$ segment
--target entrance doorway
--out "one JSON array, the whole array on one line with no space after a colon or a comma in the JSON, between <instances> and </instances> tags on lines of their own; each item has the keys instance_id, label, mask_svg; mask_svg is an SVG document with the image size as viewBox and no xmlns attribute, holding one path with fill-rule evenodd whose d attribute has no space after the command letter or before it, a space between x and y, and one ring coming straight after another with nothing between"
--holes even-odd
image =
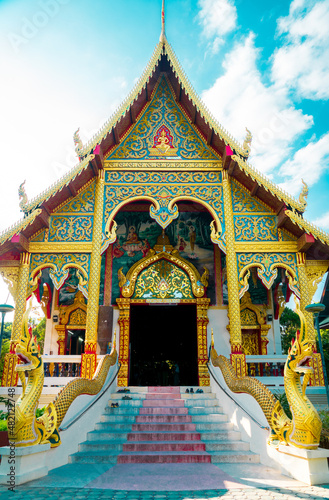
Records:
<instances>
[{"instance_id":1,"label":"entrance doorway","mask_svg":"<svg viewBox=\"0 0 329 500\"><path fill-rule=\"evenodd\" d=\"M131 305L130 326L130 357L129 384L137 386L198 385L197 335L197 322L196 305Z\"/></svg>"},{"instance_id":2,"label":"entrance doorway","mask_svg":"<svg viewBox=\"0 0 329 500\"><path fill-rule=\"evenodd\" d=\"M67 341L66 354L73 355L78 355L84 352L85 330L83 329L76 329L72 330L68 330L67 337Z\"/></svg>"}]
</instances>

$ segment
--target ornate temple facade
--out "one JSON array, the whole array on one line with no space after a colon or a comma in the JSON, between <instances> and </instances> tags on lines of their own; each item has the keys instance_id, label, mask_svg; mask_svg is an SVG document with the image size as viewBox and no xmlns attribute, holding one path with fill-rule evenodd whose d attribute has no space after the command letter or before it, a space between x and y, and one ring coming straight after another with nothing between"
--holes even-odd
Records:
<instances>
[{"instance_id":1,"label":"ornate temple facade","mask_svg":"<svg viewBox=\"0 0 329 500\"><path fill-rule=\"evenodd\" d=\"M207 365L210 333L213 328L217 351L229 357L238 375L246 374L246 356L279 356L281 352L279 317L292 293L299 299L302 310L311 302L317 285L329 266L329 235L303 219L306 203L307 187L297 200L273 184L248 163L251 144L251 134L241 146L216 122L192 88L163 32L148 66L134 89L115 114L87 144L83 145L77 131L74 137L79 161L75 168L38 197L29 201L22 186L20 191L23 219L0 235L0 272L16 301L10 352L6 356L2 385L17 384L15 347L20 336L27 299L33 294L42 305L46 318L45 354L65 356L81 355L81 376L91 378L96 371L97 355L106 354L115 334L121 365L117 385L166 385L177 382L187 385L209 385ZM317 352L312 314L305 312L309 339L313 346L314 385L323 385L321 358Z\"/></svg>"}]
</instances>

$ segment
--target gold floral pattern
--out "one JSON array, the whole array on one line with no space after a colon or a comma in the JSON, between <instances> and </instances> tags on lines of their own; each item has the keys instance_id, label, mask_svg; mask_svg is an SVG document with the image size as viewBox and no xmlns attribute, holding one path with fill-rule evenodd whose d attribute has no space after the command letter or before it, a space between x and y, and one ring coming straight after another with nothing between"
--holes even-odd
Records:
<instances>
[{"instance_id":1,"label":"gold floral pattern","mask_svg":"<svg viewBox=\"0 0 329 500\"><path fill-rule=\"evenodd\" d=\"M168 83L165 77L162 77L153 95L152 100L140 119L134 126L129 134L123 141L110 155L107 159L117 159L121 158L130 159L141 159L154 157L155 151L161 156L165 156L168 148L168 156L172 156L174 152L177 156L186 159L216 159L215 155L204 143L195 131L184 115L175 101ZM159 131L166 131L164 137L160 136L163 140L167 139L168 143L159 149ZM175 144L175 148L169 146L171 141Z\"/></svg>"},{"instance_id":2,"label":"gold floral pattern","mask_svg":"<svg viewBox=\"0 0 329 500\"><path fill-rule=\"evenodd\" d=\"M92 237L93 222L93 218L90 216L77 216L79 217L71 216L57 216L52 218L49 233L49 241L91 241Z\"/></svg>"},{"instance_id":3,"label":"gold floral pattern","mask_svg":"<svg viewBox=\"0 0 329 500\"><path fill-rule=\"evenodd\" d=\"M168 298L169 299L194 298L189 278L187 274L181 269L164 259L162 259L141 272L137 279L133 298L164 299Z\"/></svg>"},{"instance_id":4,"label":"gold floral pattern","mask_svg":"<svg viewBox=\"0 0 329 500\"><path fill-rule=\"evenodd\" d=\"M278 241L276 217L266 216L257 217L253 216L234 216L235 231L236 241L246 241L250 240L255 241Z\"/></svg>"}]
</instances>

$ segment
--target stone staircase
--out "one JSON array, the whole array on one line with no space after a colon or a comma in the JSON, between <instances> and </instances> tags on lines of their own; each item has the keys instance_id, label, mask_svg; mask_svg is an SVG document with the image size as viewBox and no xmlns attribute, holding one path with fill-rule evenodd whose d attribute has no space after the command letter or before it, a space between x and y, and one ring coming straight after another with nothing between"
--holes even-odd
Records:
<instances>
[{"instance_id":1,"label":"stone staircase","mask_svg":"<svg viewBox=\"0 0 329 500\"><path fill-rule=\"evenodd\" d=\"M197 387L193 387L194 393L186 393L186 387L129 387L130 393L114 393L95 429L87 434L87 440L79 445L79 451L68 459L72 463L108 463L112 464L145 463L259 463L259 456L249 451L249 444L240 440L240 433L233 430L233 424L229 423L210 387L202 387L203 393L196 393ZM110 404L118 402L119 407L113 408ZM122 399L127 397L132 399Z\"/></svg>"}]
</instances>

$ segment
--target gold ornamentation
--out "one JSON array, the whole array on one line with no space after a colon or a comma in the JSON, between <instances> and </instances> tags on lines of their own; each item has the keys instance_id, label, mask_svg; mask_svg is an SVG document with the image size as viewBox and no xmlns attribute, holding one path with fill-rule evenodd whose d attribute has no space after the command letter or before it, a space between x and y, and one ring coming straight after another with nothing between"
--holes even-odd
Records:
<instances>
[{"instance_id":1,"label":"gold ornamentation","mask_svg":"<svg viewBox=\"0 0 329 500\"><path fill-rule=\"evenodd\" d=\"M85 158L68 172L61 178L47 189L35 198L30 201L26 207L26 210L29 212L39 206L46 201L52 196L63 189L72 180L79 174L89 166L89 162L93 160L95 156L92 154L88 154Z\"/></svg>"},{"instance_id":2,"label":"gold ornamentation","mask_svg":"<svg viewBox=\"0 0 329 500\"><path fill-rule=\"evenodd\" d=\"M278 238L277 232L276 219L275 217L267 216L256 217L254 216L235 216L234 220L235 222L235 231L236 241L240 240L267 241L271 240L276 242Z\"/></svg>"},{"instance_id":3,"label":"gold ornamentation","mask_svg":"<svg viewBox=\"0 0 329 500\"><path fill-rule=\"evenodd\" d=\"M208 148L190 123L184 115L174 99L173 94L169 81L164 76L159 79L152 94L151 100L142 114L137 123L132 126L121 143L111 152L109 158L139 159L146 158L150 155L153 156L177 156L188 159L216 159L216 155Z\"/></svg>"},{"instance_id":4,"label":"gold ornamentation","mask_svg":"<svg viewBox=\"0 0 329 500\"><path fill-rule=\"evenodd\" d=\"M235 367L238 373L245 375L246 371L245 357L242 353L242 343L241 332L240 309L239 292L238 281L238 272L236 256L234 245L235 238L233 216L232 204L231 187L229 178L226 170L223 174L223 190L224 208L226 232L226 253L227 282L229 298L228 311L230 332L231 352L237 355L232 358Z\"/></svg>"},{"instance_id":5,"label":"gold ornamentation","mask_svg":"<svg viewBox=\"0 0 329 500\"><path fill-rule=\"evenodd\" d=\"M305 319L298 306L296 310L301 320L301 331L290 349L286 362L284 372L284 378L285 390L293 417L292 421L287 417L280 403L273 395L269 389L259 381L250 377L237 378L233 368L224 356L218 356L215 350L212 337L211 359L214 366L220 367L228 387L234 392L243 392L252 395L261 407L272 430L270 441L278 440L283 444L288 444L299 448L318 449L322 424L317 412L305 394L306 387L313 369L306 364L312 355L312 345L307 341L308 334L303 330L306 328ZM303 387L300 381L300 374L304 374Z\"/></svg>"},{"instance_id":6,"label":"gold ornamentation","mask_svg":"<svg viewBox=\"0 0 329 500\"><path fill-rule=\"evenodd\" d=\"M329 261L306 261L306 270L309 292L309 299L311 304L314 295L324 275L328 269L329 265Z\"/></svg>"},{"instance_id":7,"label":"gold ornamentation","mask_svg":"<svg viewBox=\"0 0 329 500\"><path fill-rule=\"evenodd\" d=\"M245 327L252 325L258 325L256 313L246 308L241 313L241 326L242 328Z\"/></svg>"},{"instance_id":8,"label":"gold ornamentation","mask_svg":"<svg viewBox=\"0 0 329 500\"><path fill-rule=\"evenodd\" d=\"M45 237L46 231L45 229L41 229L31 237L30 242L43 242L45 241Z\"/></svg>"},{"instance_id":9,"label":"gold ornamentation","mask_svg":"<svg viewBox=\"0 0 329 500\"><path fill-rule=\"evenodd\" d=\"M104 171L100 169L96 185L95 196L94 227L93 228L93 248L90 263L90 269L88 293L87 316L85 338L85 344L92 344L96 347L98 328L99 294L100 284L101 260L102 236L103 213L104 197ZM92 379L93 373L89 358L96 359L96 354L91 348L89 353L85 347L85 354L81 355L83 360L85 357L84 371L81 370L82 375ZM87 366L91 367L91 369L87 369Z\"/></svg>"},{"instance_id":10,"label":"gold ornamentation","mask_svg":"<svg viewBox=\"0 0 329 500\"><path fill-rule=\"evenodd\" d=\"M19 273L19 267L17 266L12 266L8 267L0 267L0 274L2 277L5 283L8 287L8 289L14 300L16 299L16 294L18 285Z\"/></svg>"},{"instance_id":11,"label":"gold ornamentation","mask_svg":"<svg viewBox=\"0 0 329 500\"><path fill-rule=\"evenodd\" d=\"M195 170L200 171L204 170L211 171L220 171L222 168L222 162L220 157L216 161L206 160L181 160L171 158L170 160L159 159L151 160L153 159L145 160L128 160L122 159L121 161L113 160L105 160L104 164L104 168L113 171L117 170L120 171L130 169L128 170L148 171L146 170L178 171Z\"/></svg>"},{"instance_id":12,"label":"gold ornamentation","mask_svg":"<svg viewBox=\"0 0 329 500\"><path fill-rule=\"evenodd\" d=\"M257 267L257 272L258 276L266 288L270 289L277 275L277 269L280 267L285 269L286 276L288 277L290 289L299 297L300 293L298 286L298 277L296 261L296 255L285 253L281 254L277 253L242 253L237 255L239 277L239 281L241 286L240 291L240 297L248 290L249 286L250 269L253 267Z\"/></svg>"},{"instance_id":13,"label":"gold ornamentation","mask_svg":"<svg viewBox=\"0 0 329 500\"><path fill-rule=\"evenodd\" d=\"M66 306L60 306L59 310L60 324L63 325L67 325L70 321L70 324L75 325L79 324L80 325L86 325L86 314L87 308L85 299L82 293L78 291L75 296L73 304ZM76 311L80 311L75 317L77 321L78 316L80 318L78 322L73 321L73 314ZM82 317L85 320L82 323Z\"/></svg>"},{"instance_id":14,"label":"gold ornamentation","mask_svg":"<svg viewBox=\"0 0 329 500\"><path fill-rule=\"evenodd\" d=\"M232 184L233 208L233 212L244 213L248 212L255 213L267 213L271 212L266 206L262 204L253 197L252 198L250 194L243 185L242 185L236 181L232 181L231 186Z\"/></svg>"},{"instance_id":15,"label":"gold ornamentation","mask_svg":"<svg viewBox=\"0 0 329 500\"><path fill-rule=\"evenodd\" d=\"M248 158L250 154L251 149L252 135L250 131L249 131L246 126L246 136L243 145L243 149L245 153L244 155L246 159L247 158Z\"/></svg>"},{"instance_id":16,"label":"gold ornamentation","mask_svg":"<svg viewBox=\"0 0 329 500\"><path fill-rule=\"evenodd\" d=\"M43 253L87 253L91 253L92 249L92 242L81 242L77 243L73 242L49 242L51 243L46 242L40 243L34 242L36 243L30 243L29 248L30 253L36 254Z\"/></svg>"},{"instance_id":17,"label":"gold ornamentation","mask_svg":"<svg viewBox=\"0 0 329 500\"><path fill-rule=\"evenodd\" d=\"M207 326L209 322L208 315L208 311L210 299L206 298L198 298L196 302L197 304L197 331L198 353L198 370L199 386L210 386L210 379L208 370L207 365L208 361L207 342Z\"/></svg>"},{"instance_id":18,"label":"gold ornamentation","mask_svg":"<svg viewBox=\"0 0 329 500\"><path fill-rule=\"evenodd\" d=\"M106 379L109 368L115 364L117 356L114 342L111 354L103 357L99 365L93 380L81 378L74 379L61 390L53 402L49 404L41 417L36 418L36 412L43 387L44 377L44 365L37 346L34 341L33 335L28 331L27 316L26 312L23 332L16 348L16 353L20 361L16 368L22 383L23 391L15 405L15 416L14 425L8 427L8 434L10 441L17 447L23 447L40 444L50 443L52 447L58 447L61 443L59 432L59 427L72 402L81 394L97 394L103 386ZM26 384L25 375L27 371L28 379Z\"/></svg>"},{"instance_id":19,"label":"gold ornamentation","mask_svg":"<svg viewBox=\"0 0 329 500\"><path fill-rule=\"evenodd\" d=\"M56 214L61 213L93 213L94 209L95 185L94 179L92 182L87 184L87 187L84 187L80 192L79 190L78 195L73 198L69 201L63 204L58 208L56 210Z\"/></svg>"},{"instance_id":20,"label":"gold ornamentation","mask_svg":"<svg viewBox=\"0 0 329 500\"><path fill-rule=\"evenodd\" d=\"M299 202L303 207L303 212L304 212L307 206L308 187L308 186L302 179L303 188L299 196Z\"/></svg>"},{"instance_id":21,"label":"gold ornamentation","mask_svg":"<svg viewBox=\"0 0 329 500\"><path fill-rule=\"evenodd\" d=\"M128 386L129 353L130 320L130 298L119 298L116 299L119 309L119 314L118 323L120 327L120 331L119 362L121 365L120 370L118 374L117 385L120 387L124 387Z\"/></svg>"},{"instance_id":22,"label":"gold ornamentation","mask_svg":"<svg viewBox=\"0 0 329 500\"><path fill-rule=\"evenodd\" d=\"M255 252L259 253L264 252L268 253L272 252L278 253L280 252L295 253L297 252L297 241L288 241L280 242L274 241L272 242L266 241L262 242L236 242L235 245L236 252L241 253L246 253Z\"/></svg>"},{"instance_id":23,"label":"gold ornamentation","mask_svg":"<svg viewBox=\"0 0 329 500\"><path fill-rule=\"evenodd\" d=\"M17 374L15 371L15 367L17 362L17 358L14 350L21 335L23 324L23 320L26 307L26 302L30 261L30 253L21 253L17 287L16 291L15 308L11 337L11 343L10 352L6 354L3 374L2 379L2 386L13 386L17 385Z\"/></svg>"},{"instance_id":24,"label":"gold ornamentation","mask_svg":"<svg viewBox=\"0 0 329 500\"><path fill-rule=\"evenodd\" d=\"M172 134L167 126L162 125L157 132L153 139L154 143L152 148L149 148L149 152L151 156L177 156L177 150L174 146Z\"/></svg>"},{"instance_id":25,"label":"gold ornamentation","mask_svg":"<svg viewBox=\"0 0 329 500\"><path fill-rule=\"evenodd\" d=\"M243 332L242 337L242 345L243 353L246 355L259 355L260 351L259 346L259 341L258 332Z\"/></svg>"},{"instance_id":26,"label":"gold ornamentation","mask_svg":"<svg viewBox=\"0 0 329 500\"><path fill-rule=\"evenodd\" d=\"M120 289L125 285L127 281L126 277L123 273L122 270L123 268L121 267L118 271L119 287Z\"/></svg>"},{"instance_id":27,"label":"gold ornamentation","mask_svg":"<svg viewBox=\"0 0 329 500\"><path fill-rule=\"evenodd\" d=\"M126 281L124 285L121 289L122 297L133 297L137 286L137 281L140 274L144 270L163 260L167 261L171 266L180 268L188 277L195 297L201 297L205 294L205 289L200 280L200 275L194 265L179 255L178 250L173 250L170 252L163 251L156 253L156 250L150 250L147 255L131 267L126 276ZM138 286L140 290L140 283Z\"/></svg>"},{"instance_id":28,"label":"gold ornamentation","mask_svg":"<svg viewBox=\"0 0 329 500\"><path fill-rule=\"evenodd\" d=\"M51 217L51 221L49 235L49 241L67 241L65 242L74 241L90 241L92 237L93 223L92 217L88 216L82 217L84 216L57 216L55 217Z\"/></svg>"},{"instance_id":29,"label":"gold ornamentation","mask_svg":"<svg viewBox=\"0 0 329 500\"><path fill-rule=\"evenodd\" d=\"M273 194L277 198L301 212L303 211L303 206L286 192L273 183L265 176L261 173L255 169L242 158L237 155L232 155L231 158L237 162L242 171L254 181L256 181L260 186L264 186L266 190Z\"/></svg>"},{"instance_id":30,"label":"gold ornamentation","mask_svg":"<svg viewBox=\"0 0 329 500\"><path fill-rule=\"evenodd\" d=\"M150 265L138 275L136 282L133 298L163 299L170 298L193 298L189 277L183 270L165 259L161 259Z\"/></svg>"},{"instance_id":31,"label":"gold ornamentation","mask_svg":"<svg viewBox=\"0 0 329 500\"><path fill-rule=\"evenodd\" d=\"M79 291L80 289L87 298L88 296L88 280L90 256L87 254L32 254L29 284L30 288L30 292L32 292L36 289L41 272L45 268L50 268L49 275L57 291L68 277L70 268L75 268L78 270L77 275L79 279Z\"/></svg>"},{"instance_id":32,"label":"gold ornamentation","mask_svg":"<svg viewBox=\"0 0 329 500\"><path fill-rule=\"evenodd\" d=\"M28 226L33 223L36 217L41 214L42 210L40 209L35 209L35 210L13 225L11 226L6 230L1 233L0 234L0 245L1 245L12 238L15 235L19 233L25 229Z\"/></svg>"}]
</instances>

